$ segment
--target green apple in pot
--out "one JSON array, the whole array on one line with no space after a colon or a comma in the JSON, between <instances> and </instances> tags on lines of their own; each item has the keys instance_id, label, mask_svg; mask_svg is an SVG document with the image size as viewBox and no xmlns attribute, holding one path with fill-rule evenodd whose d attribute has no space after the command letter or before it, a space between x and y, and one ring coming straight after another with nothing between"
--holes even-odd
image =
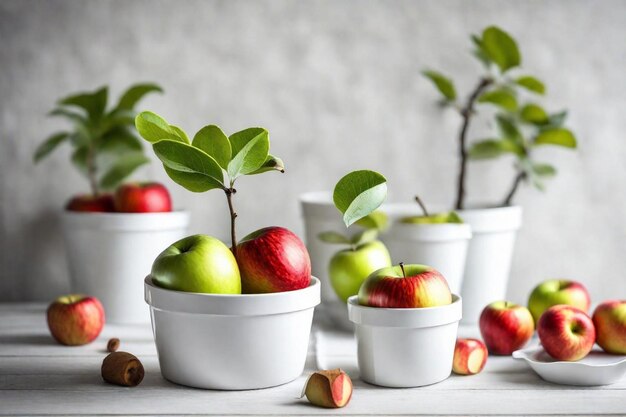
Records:
<instances>
[{"instance_id":1,"label":"green apple in pot","mask_svg":"<svg viewBox=\"0 0 626 417\"><path fill-rule=\"evenodd\" d=\"M218 239L210 236L198 234L187 237L176 242L164 250L155 260L152 267L151 276L155 285L168 289L187 292L223 294L241 294L241 281L239 269L235 258L230 249Z\"/></svg>"},{"instance_id":2,"label":"green apple in pot","mask_svg":"<svg viewBox=\"0 0 626 417\"><path fill-rule=\"evenodd\" d=\"M443 224L447 223L460 224L464 223L460 216L455 211L443 212L432 214L428 211L425 205L422 201L419 196L415 195L415 200L421 208L423 215L409 216L400 219L400 223L409 224Z\"/></svg>"}]
</instances>

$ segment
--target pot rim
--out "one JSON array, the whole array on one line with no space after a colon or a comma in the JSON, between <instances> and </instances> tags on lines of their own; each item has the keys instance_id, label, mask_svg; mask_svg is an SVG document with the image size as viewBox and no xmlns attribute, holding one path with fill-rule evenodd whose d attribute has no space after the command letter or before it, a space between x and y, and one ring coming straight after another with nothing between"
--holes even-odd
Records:
<instances>
[{"instance_id":1,"label":"pot rim","mask_svg":"<svg viewBox=\"0 0 626 417\"><path fill-rule=\"evenodd\" d=\"M403 241L434 242L446 242L464 240L469 240L472 236L472 231L471 226L465 223L418 224L414 224L398 222L394 222L389 230L384 233L384 237L391 238Z\"/></svg>"},{"instance_id":2,"label":"pot rim","mask_svg":"<svg viewBox=\"0 0 626 417\"><path fill-rule=\"evenodd\" d=\"M518 230L522 224L522 218L523 210L522 206L517 205L511 206L485 208L480 208L459 210L458 213L463 220L472 227L472 231L476 233L503 232Z\"/></svg>"},{"instance_id":3,"label":"pot rim","mask_svg":"<svg viewBox=\"0 0 626 417\"><path fill-rule=\"evenodd\" d=\"M152 281L152 277L149 275L144 279L145 301L153 309L170 312L221 316L263 316L296 312L313 308L320 303L320 282L318 278L311 276L311 283L305 288L291 291L257 294L218 294L185 292L167 289L156 286Z\"/></svg>"},{"instance_id":4,"label":"pot rim","mask_svg":"<svg viewBox=\"0 0 626 417\"><path fill-rule=\"evenodd\" d=\"M186 228L190 220L190 212L186 210L179 210L168 212L134 213L98 212L80 212L64 210L61 215L64 226L67 230L78 229L105 230L112 230L124 232L139 231L159 231Z\"/></svg>"},{"instance_id":5,"label":"pot rim","mask_svg":"<svg viewBox=\"0 0 626 417\"><path fill-rule=\"evenodd\" d=\"M452 303L447 305L434 307L418 308L384 308L364 306L358 303L358 295L353 296L348 299L349 320L358 325L364 325L378 327L407 328L425 328L439 326L459 322L462 317L462 298L458 295L452 293Z\"/></svg>"}]
</instances>

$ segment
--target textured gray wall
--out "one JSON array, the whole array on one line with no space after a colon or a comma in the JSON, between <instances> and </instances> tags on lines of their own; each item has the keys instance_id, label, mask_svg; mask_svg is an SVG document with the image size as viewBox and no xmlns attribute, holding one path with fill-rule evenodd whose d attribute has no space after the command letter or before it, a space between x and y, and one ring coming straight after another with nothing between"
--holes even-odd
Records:
<instances>
[{"instance_id":1,"label":"textured gray wall","mask_svg":"<svg viewBox=\"0 0 626 417\"><path fill-rule=\"evenodd\" d=\"M568 277L586 282L595 300L626 295L626 82L626 2L622 1L402 1L63 1L0 0L0 300L48 299L69 289L57 213L70 195L87 189L86 183L70 166L66 149L36 167L30 161L36 145L62 123L44 117L57 98L73 91L111 84L115 95L132 81L154 80L164 85L166 95L151 97L142 104L193 133L207 122L220 124L228 133L254 124L268 127L274 153L284 158L289 173L265 175L241 180L237 197L240 235L261 226L279 224L301 233L297 196L301 191L327 189L346 171L367 166L388 176L391 200L406 201L417 191L429 202L452 202L456 168L456 137L460 118L433 105L436 95L431 85L417 74L426 65L444 69L455 77L461 90L471 87L480 68L469 55L468 34L495 22L512 33L522 46L524 68L548 82L550 109L570 108L570 125L579 136L580 152L541 150L543 159L552 161L561 172L544 194L525 188L516 200L525 206L525 226L519 237L510 287L510 297L521 302L535 282L550 277ZM192 231L227 237L227 210L221 192L193 195L170 182L157 162L136 176L170 183L177 206L192 210ZM500 199L511 179L510 160L493 163L472 164L470 191L475 200ZM473 136L486 127L485 120L476 123Z\"/></svg>"}]
</instances>

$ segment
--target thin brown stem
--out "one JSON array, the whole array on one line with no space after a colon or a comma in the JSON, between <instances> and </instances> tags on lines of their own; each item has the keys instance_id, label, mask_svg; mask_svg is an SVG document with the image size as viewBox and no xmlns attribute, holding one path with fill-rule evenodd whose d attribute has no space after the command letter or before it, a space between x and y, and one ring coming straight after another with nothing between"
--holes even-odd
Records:
<instances>
[{"instance_id":1,"label":"thin brown stem","mask_svg":"<svg viewBox=\"0 0 626 417\"><path fill-rule=\"evenodd\" d=\"M237 191L232 187L224 189L226 195L230 213L231 225L231 243L232 245L231 250L236 259L237 256L237 246L236 233L235 222L237 217L237 213L234 210L233 202L232 197Z\"/></svg>"},{"instance_id":2,"label":"thin brown stem","mask_svg":"<svg viewBox=\"0 0 626 417\"><path fill-rule=\"evenodd\" d=\"M91 191L93 196L96 197L99 195L99 188L97 183L96 174L97 169L96 168L95 160L94 147L92 143L88 149L86 161L87 167L87 174L90 185Z\"/></svg>"},{"instance_id":3,"label":"thin brown stem","mask_svg":"<svg viewBox=\"0 0 626 417\"><path fill-rule=\"evenodd\" d=\"M424 216L428 217L429 215L428 211L425 205L421 199L416 194L415 199L416 201L420 207L423 212Z\"/></svg>"},{"instance_id":4,"label":"thin brown stem","mask_svg":"<svg viewBox=\"0 0 626 417\"><path fill-rule=\"evenodd\" d=\"M503 206L509 206L512 202L513 198L517 191L522 181L526 178L526 174L523 172L519 172L516 176L514 180L513 184L509 192L503 202Z\"/></svg>"},{"instance_id":5,"label":"thin brown stem","mask_svg":"<svg viewBox=\"0 0 626 417\"><path fill-rule=\"evenodd\" d=\"M399 265L400 267L404 278L406 278L405 267L404 269L404 264L403 262L399 262Z\"/></svg>"},{"instance_id":6,"label":"thin brown stem","mask_svg":"<svg viewBox=\"0 0 626 417\"><path fill-rule=\"evenodd\" d=\"M474 104L480 95L489 85L493 83L493 80L489 78L482 78L477 86L470 96L465 106L461 110L461 114L463 121L460 132L459 137L460 172L459 173L457 187L457 195L455 205L455 209L462 210L464 206L464 201L466 193L465 187L467 167L468 158L467 147L467 134L471 118L473 114Z\"/></svg>"}]
</instances>

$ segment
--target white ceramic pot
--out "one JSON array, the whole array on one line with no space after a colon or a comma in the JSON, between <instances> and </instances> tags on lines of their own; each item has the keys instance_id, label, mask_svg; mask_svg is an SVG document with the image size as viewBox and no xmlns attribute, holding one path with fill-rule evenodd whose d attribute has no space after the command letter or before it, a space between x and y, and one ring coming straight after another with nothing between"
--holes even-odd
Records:
<instances>
[{"instance_id":1,"label":"white ceramic pot","mask_svg":"<svg viewBox=\"0 0 626 417\"><path fill-rule=\"evenodd\" d=\"M381 238L391 253L393 263L398 264L399 262L429 265L441 272L446 279L453 293L460 293L469 241L472 235L470 226L466 224L409 224L396 221Z\"/></svg>"},{"instance_id":2,"label":"white ceramic pot","mask_svg":"<svg viewBox=\"0 0 626 417\"><path fill-rule=\"evenodd\" d=\"M472 229L472 238L469 245L461 294L463 298L463 324L476 324L483 308L491 302L505 299L517 231L522 225L522 209L519 205L509 207L463 210L458 213Z\"/></svg>"},{"instance_id":3,"label":"white ceramic pot","mask_svg":"<svg viewBox=\"0 0 626 417\"><path fill-rule=\"evenodd\" d=\"M388 387L417 387L436 383L446 379L451 373L458 326L462 313L461 298L453 294L453 302L445 306L426 308L377 308L358 305L357 295L348 300L349 318L355 325L357 345L357 356L361 379L372 384Z\"/></svg>"},{"instance_id":4,"label":"white ceramic pot","mask_svg":"<svg viewBox=\"0 0 626 417\"><path fill-rule=\"evenodd\" d=\"M304 289L279 293L235 295L188 293L164 289L154 286L149 276L145 280L145 300L150 306L154 336L162 375L174 383L205 389L236 390L256 389L276 386L292 381L302 374L306 361L314 309L320 302L320 281L312 276L310 286Z\"/></svg>"},{"instance_id":5,"label":"white ceramic pot","mask_svg":"<svg viewBox=\"0 0 626 417\"><path fill-rule=\"evenodd\" d=\"M96 296L103 304L107 322L124 324L139 323L149 323L150 319L149 311L143 302L143 277L150 273L153 261L165 248L186 235L189 218L189 213L184 211L161 213L89 213L65 211L62 217L63 231L71 280L72 292Z\"/></svg>"}]
</instances>

